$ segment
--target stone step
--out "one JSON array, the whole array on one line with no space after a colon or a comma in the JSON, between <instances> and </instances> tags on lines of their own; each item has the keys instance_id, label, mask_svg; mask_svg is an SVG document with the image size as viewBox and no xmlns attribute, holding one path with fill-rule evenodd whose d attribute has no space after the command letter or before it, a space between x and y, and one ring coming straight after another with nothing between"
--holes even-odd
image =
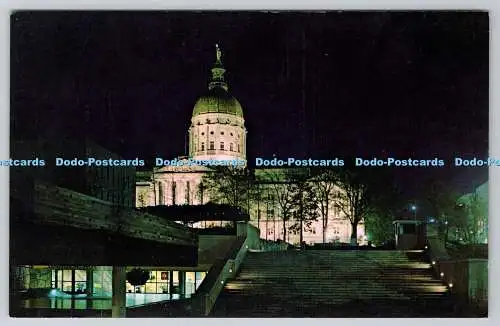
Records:
<instances>
[{"instance_id":1,"label":"stone step","mask_svg":"<svg viewBox=\"0 0 500 326\"><path fill-rule=\"evenodd\" d=\"M256 295L274 297L294 297L298 296L305 297L328 297L332 298L337 297L358 297L366 295L383 296L398 296L402 295L421 296L428 296L441 295L448 292L447 288L443 287L442 289L437 289L430 291L418 291L409 289L405 290L388 289L384 290L374 289L373 290L365 289L357 291L353 290L349 291L337 291L321 292L313 291L287 292L283 289L280 291L273 292L254 289L237 290L235 289L227 290L223 293L234 295L245 296L254 296Z\"/></svg>"}]
</instances>

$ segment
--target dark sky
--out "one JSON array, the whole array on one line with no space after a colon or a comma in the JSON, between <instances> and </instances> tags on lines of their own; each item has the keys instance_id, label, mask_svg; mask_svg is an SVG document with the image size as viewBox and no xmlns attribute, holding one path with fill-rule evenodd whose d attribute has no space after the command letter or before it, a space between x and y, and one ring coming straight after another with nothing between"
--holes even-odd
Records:
<instances>
[{"instance_id":1,"label":"dark sky","mask_svg":"<svg viewBox=\"0 0 500 326\"><path fill-rule=\"evenodd\" d=\"M377 157L451 158L455 155L487 157L488 137L489 28L488 14L484 12L332 12L328 13L170 12L74 13L18 12L12 16L12 135L16 138L43 135L72 138L82 131L105 147L126 157L152 158L158 155L169 158L184 154L184 141L194 103L206 90L209 71L215 59L214 43L221 44L231 92L243 106L248 132L249 158L271 156L328 158L336 156L362 155L368 158ZM422 180L434 176L469 187L487 179L487 169L430 169L395 170L399 184L407 186L407 195L415 195Z\"/></svg>"}]
</instances>

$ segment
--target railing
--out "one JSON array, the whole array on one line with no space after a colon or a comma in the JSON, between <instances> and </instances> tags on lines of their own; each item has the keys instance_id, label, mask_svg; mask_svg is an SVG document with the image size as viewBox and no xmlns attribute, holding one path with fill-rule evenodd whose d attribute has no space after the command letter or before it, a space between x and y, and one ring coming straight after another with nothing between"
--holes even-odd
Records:
<instances>
[{"instance_id":1,"label":"railing","mask_svg":"<svg viewBox=\"0 0 500 326\"><path fill-rule=\"evenodd\" d=\"M205 316L209 315L218 297L228 280L237 274L249 248L249 237L238 237L233 244L226 257L226 258L217 260L210 269L198 290L192 297L192 314L200 316Z\"/></svg>"}]
</instances>

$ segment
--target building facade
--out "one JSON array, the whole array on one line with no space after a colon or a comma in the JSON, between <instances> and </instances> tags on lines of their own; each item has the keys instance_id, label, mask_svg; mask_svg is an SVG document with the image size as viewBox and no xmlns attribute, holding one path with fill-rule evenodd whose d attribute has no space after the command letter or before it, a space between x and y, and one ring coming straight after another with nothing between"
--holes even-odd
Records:
<instances>
[{"instance_id":1,"label":"building facade","mask_svg":"<svg viewBox=\"0 0 500 326\"><path fill-rule=\"evenodd\" d=\"M189 138L189 157L178 158L185 163L190 159L199 160L246 160L246 142L247 132L242 107L238 100L231 95L224 75L226 71L223 66L221 49L216 45L216 59L208 85L208 92L197 100L194 108L190 126L188 130ZM163 205L193 205L204 204L209 201L209 193L202 185L203 176L209 172L210 168L197 165L193 166L184 165L156 168L149 172L142 172L137 175L136 194L136 207ZM255 171L260 196L258 200L249 200L247 209L251 217L251 223L260 229L261 238L269 240L284 240L290 243L299 243L299 233L290 231L289 227L295 223L293 218L283 223L283 213L275 194L277 185L273 185L264 177L267 173L266 169L259 169ZM352 231L350 222L331 201L325 231L325 241L349 243ZM323 222L321 217L308 228L304 228L303 238L306 243L323 243ZM364 226L361 222L358 227L358 242L363 242L365 238Z\"/></svg>"}]
</instances>

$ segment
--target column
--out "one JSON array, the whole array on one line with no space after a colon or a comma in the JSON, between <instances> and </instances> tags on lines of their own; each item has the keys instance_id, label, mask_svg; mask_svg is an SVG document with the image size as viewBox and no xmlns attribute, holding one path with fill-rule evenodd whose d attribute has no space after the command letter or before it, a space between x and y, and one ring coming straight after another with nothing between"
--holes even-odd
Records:
<instances>
[{"instance_id":1,"label":"column","mask_svg":"<svg viewBox=\"0 0 500 326\"><path fill-rule=\"evenodd\" d=\"M169 274L169 289L168 291L170 295L170 299L174 298L173 297L173 287L174 289L173 281L173 272L172 270L168 272Z\"/></svg>"},{"instance_id":2,"label":"column","mask_svg":"<svg viewBox=\"0 0 500 326\"><path fill-rule=\"evenodd\" d=\"M87 296L92 296L93 294L93 270L95 270L91 267L88 267L86 271L86 292Z\"/></svg>"},{"instance_id":3,"label":"column","mask_svg":"<svg viewBox=\"0 0 500 326\"><path fill-rule=\"evenodd\" d=\"M164 181L164 205L168 206L171 205L172 200L171 199L172 186L170 182L168 181Z\"/></svg>"},{"instance_id":4,"label":"column","mask_svg":"<svg viewBox=\"0 0 500 326\"><path fill-rule=\"evenodd\" d=\"M112 318L122 318L126 316L126 268L122 266L113 266L112 275Z\"/></svg>"},{"instance_id":5,"label":"column","mask_svg":"<svg viewBox=\"0 0 500 326\"><path fill-rule=\"evenodd\" d=\"M186 277L186 272L184 271L179 271L179 281L180 293L180 297L183 298L185 294L186 282L185 283Z\"/></svg>"},{"instance_id":6,"label":"column","mask_svg":"<svg viewBox=\"0 0 500 326\"><path fill-rule=\"evenodd\" d=\"M187 204L186 199L186 181L184 180L180 180L178 184L179 188L179 204Z\"/></svg>"}]
</instances>

